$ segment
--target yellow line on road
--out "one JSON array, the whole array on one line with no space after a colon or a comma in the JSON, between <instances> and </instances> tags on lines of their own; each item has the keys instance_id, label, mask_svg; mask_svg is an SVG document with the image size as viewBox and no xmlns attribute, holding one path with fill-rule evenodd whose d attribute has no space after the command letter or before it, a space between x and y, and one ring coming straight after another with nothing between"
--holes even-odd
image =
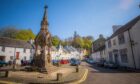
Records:
<instances>
[{"instance_id":1,"label":"yellow line on road","mask_svg":"<svg viewBox=\"0 0 140 84\"><path fill-rule=\"evenodd\" d=\"M86 80L88 73L88 69L86 69L86 70L83 77L79 80L75 82L71 83L68 84L79 84L84 81Z\"/></svg>"}]
</instances>

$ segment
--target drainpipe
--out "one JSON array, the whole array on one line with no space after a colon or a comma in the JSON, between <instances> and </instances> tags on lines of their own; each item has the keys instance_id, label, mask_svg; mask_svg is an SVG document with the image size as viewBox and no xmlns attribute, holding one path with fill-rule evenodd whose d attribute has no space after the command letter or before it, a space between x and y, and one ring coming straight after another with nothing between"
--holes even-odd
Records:
<instances>
[{"instance_id":1,"label":"drainpipe","mask_svg":"<svg viewBox=\"0 0 140 84\"><path fill-rule=\"evenodd\" d=\"M134 66L135 70L136 68L136 66L134 53L133 47L132 40L130 33L130 30L128 30L129 37L130 41L130 45L132 54Z\"/></svg>"},{"instance_id":2,"label":"drainpipe","mask_svg":"<svg viewBox=\"0 0 140 84\"><path fill-rule=\"evenodd\" d=\"M13 65L13 69L15 69L16 61L16 48L15 46L14 52L14 56Z\"/></svg>"}]
</instances>

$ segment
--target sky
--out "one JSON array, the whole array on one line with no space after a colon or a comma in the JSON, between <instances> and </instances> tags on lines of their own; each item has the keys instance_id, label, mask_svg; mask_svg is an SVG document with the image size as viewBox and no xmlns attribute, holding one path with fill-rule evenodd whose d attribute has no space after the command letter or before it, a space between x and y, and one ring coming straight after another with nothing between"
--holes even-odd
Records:
<instances>
[{"instance_id":1,"label":"sky","mask_svg":"<svg viewBox=\"0 0 140 84\"><path fill-rule=\"evenodd\" d=\"M56 35L63 39L73 36L75 30L78 34L82 36L86 36L90 35L94 37L96 40L99 36L99 34L103 34L105 37L109 37L112 33L112 26L115 25L123 25L125 24L140 14L140 9L137 4L140 4L140 0L0 0L0 28L11 26L22 29L32 29L32 31L36 34L39 32L40 28L40 24L43 16L44 10L44 5L47 4L48 6L48 12L49 30L52 35Z\"/></svg>"}]
</instances>

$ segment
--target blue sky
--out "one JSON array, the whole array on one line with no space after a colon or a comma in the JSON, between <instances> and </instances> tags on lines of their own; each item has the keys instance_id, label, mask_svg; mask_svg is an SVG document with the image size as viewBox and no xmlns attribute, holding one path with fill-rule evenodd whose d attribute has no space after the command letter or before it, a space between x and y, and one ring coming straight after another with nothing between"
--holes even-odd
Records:
<instances>
[{"instance_id":1,"label":"blue sky","mask_svg":"<svg viewBox=\"0 0 140 84\"><path fill-rule=\"evenodd\" d=\"M1 27L10 26L14 26L18 28L26 29L31 28L36 35L39 32L40 28L40 24L43 16L44 10L44 5L47 4L48 6L48 11L49 31L50 31L52 35L57 35L61 38L63 39L72 36L75 30L76 32L82 36L92 35L95 39L98 38L99 34L103 34L106 37L111 35L112 33L112 25L122 25L126 23L132 19L140 14L140 8L138 8L138 4L140 3L140 0L45 0L0 0L0 29Z\"/></svg>"}]
</instances>

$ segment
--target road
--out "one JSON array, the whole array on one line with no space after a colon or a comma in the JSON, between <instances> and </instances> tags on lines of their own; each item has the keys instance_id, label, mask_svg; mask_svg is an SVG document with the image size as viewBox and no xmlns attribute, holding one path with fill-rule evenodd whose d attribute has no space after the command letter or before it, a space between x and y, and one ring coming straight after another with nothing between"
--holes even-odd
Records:
<instances>
[{"instance_id":1,"label":"road","mask_svg":"<svg viewBox=\"0 0 140 84\"><path fill-rule=\"evenodd\" d=\"M101 67L98 67L94 65L91 65L87 63L83 62L82 65L82 66L86 67L89 71L86 81L85 81L82 83L80 84L140 84L140 73L132 72L116 71L118 70L113 69L109 69Z\"/></svg>"}]
</instances>

